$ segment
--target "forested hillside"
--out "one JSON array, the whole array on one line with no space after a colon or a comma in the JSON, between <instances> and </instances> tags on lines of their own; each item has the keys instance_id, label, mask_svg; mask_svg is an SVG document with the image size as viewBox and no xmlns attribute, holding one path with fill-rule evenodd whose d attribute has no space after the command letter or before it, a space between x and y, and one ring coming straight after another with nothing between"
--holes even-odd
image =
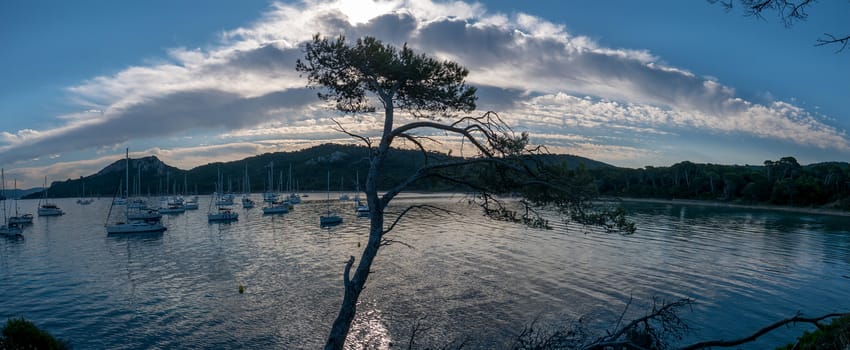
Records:
<instances>
[{"instance_id":1,"label":"forested hillside","mask_svg":"<svg viewBox=\"0 0 850 350\"><path fill-rule=\"evenodd\" d=\"M330 171L331 191L341 190L352 192L356 187L356 179L359 171L360 188L363 189L368 165L368 148L348 145L326 144L298 151L268 153L236 161L211 163L188 170L183 170L168 166L153 156L130 160L130 192L144 195L158 195L168 193L191 193L206 194L214 192L219 170L222 175L224 189L241 193L246 166L252 192L266 191L270 183L269 174L273 167L272 179L276 188L287 185L291 166L291 188L300 191L325 191L327 187L327 176ZM48 187L48 196L53 197L76 197L86 195L111 197L116 194L125 176L125 161L121 158L94 175L54 182ZM411 174L424 164L425 156L421 151L392 149L382 171L382 180L378 188L386 189L390 184L397 183ZM589 169L614 168L607 164L581 157L568 155L546 155L541 158L547 163L563 163L572 168L578 168L580 164ZM413 189L424 191L450 191L456 189L452 184L436 181L423 181L414 184ZM431 153L427 156L432 160L459 159L445 154ZM35 192L27 198L40 198L43 192Z\"/></svg>"},{"instance_id":2,"label":"forested hillside","mask_svg":"<svg viewBox=\"0 0 850 350\"><path fill-rule=\"evenodd\" d=\"M798 206L832 206L850 210L850 166L844 162L821 163L801 166L794 157L784 157L777 161L768 160L762 165L732 165L698 164L686 161L667 167L647 167L639 169L630 169L620 168L591 170L601 194L615 196L672 199L697 199Z\"/></svg>"}]
</instances>

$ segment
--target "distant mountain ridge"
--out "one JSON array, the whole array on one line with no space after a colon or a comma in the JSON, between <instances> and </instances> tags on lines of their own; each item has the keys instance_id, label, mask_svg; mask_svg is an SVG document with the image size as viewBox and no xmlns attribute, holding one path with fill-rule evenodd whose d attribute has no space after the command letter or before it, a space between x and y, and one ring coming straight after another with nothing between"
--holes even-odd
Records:
<instances>
[{"instance_id":1,"label":"distant mountain ridge","mask_svg":"<svg viewBox=\"0 0 850 350\"><path fill-rule=\"evenodd\" d=\"M171 193L212 193L220 170L224 178L223 189L235 192L242 192L243 177L247 166L252 192L261 192L269 188L273 182L275 190L289 188L301 191L323 191L327 188L326 173L331 172L331 190L353 191L356 187L355 176L360 173L360 188L365 188L365 180L368 169L368 148L361 146L330 144L324 144L297 151L267 153L235 161L210 163L186 170L170 166L153 156L130 160L130 189L137 188L141 195L155 195ZM125 159L119 159L93 175L51 183L48 189L49 197L114 196L120 187L124 189ZM385 189L407 177L425 162L423 153L417 150L391 149L385 163L379 188ZM605 163L582 157L570 155L546 155L541 158L545 162L562 162L572 169L582 164L589 169L608 169L616 167ZM413 187L417 190L452 190L445 184L425 181ZM43 195L41 191L27 194L26 198L39 198ZM292 182L288 184L290 166L292 170ZM443 154L432 153L434 157L449 157ZM268 175L274 162L274 174Z\"/></svg>"},{"instance_id":2,"label":"distant mountain ridge","mask_svg":"<svg viewBox=\"0 0 850 350\"><path fill-rule=\"evenodd\" d=\"M35 187L37 188L23 189L5 189L5 197L10 199L19 198L26 196L33 193L40 193L43 191L43 187Z\"/></svg>"},{"instance_id":3,"label":"distant mountain ridge","mask_svg":"<svg viewBox=\"0 0 850 350\"><path fill-rule=\"evenodd\" d=\"M146 157L131 160L135 166L133 166L134 169L141 166L142 172L163 175L170 171L178 172L183 171L175 167L169 166L160 160L155 156L148 156ZM119 172L124 172L126 165L126 161L123 159L116 161L104 168L93 176L102 176L110 173Z\"/></svg>"}]
</instances>

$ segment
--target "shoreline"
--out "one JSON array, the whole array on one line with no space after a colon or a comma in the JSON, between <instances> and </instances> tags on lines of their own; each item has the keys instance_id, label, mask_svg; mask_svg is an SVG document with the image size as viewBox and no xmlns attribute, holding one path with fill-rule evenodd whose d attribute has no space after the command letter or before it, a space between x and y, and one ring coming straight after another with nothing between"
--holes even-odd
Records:
<instances>
[{"instance_id":1,"label":"shoreline","mask_svg":"<svg viewBox=\"0 0 850 350\"><path fill-rule=\"evenodd\" d=\"M679 199L666 199L646 198L624 197L600 197L600 199L613 200L617 200L625 202L637 202L663 204L690 205L729 208L733 208L791 212L811 214L837 216L850 217L850 211L845 211L837 209L821 208L783 206L764 204L743 204L731 203L709 200Z\"/></svg>"}]
</instances>

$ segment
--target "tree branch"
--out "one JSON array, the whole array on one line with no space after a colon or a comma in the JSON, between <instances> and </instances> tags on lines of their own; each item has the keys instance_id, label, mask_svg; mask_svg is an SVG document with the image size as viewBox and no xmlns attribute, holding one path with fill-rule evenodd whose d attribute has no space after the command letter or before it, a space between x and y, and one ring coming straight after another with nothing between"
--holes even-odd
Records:
<instances>
[{"instance_id":1,"label":"tree branch","mask_svg":"<svg viewBox=\"0 0 850 350\"><path fill-rule=\"evenodd\" d=\"M492 157L491 152L472 135L468 129L464 128L460 128L435 122L427 121L419 121L400 126L391 132L389 136L390 141L399 135L418 128L432 128L462 135L463 136L476 146L476 148L488 157Z\"/></svg>"},{"instance_id":2,"label":"tree branch","mask_svg":"<svg viewBox=\"0 0 850 350\"><path fill-rule=\"evenodd\" d=\"M365 143L370 150L372 147L371 141L366 137L364 137L360 135L354 134L346 130L336 119L332 118L331 119L337 126L334 130L344 133L351 137L359 139Z\"/></svg>"},{"instance_id":3,"label":"tree branch","mask_svg":"<svg viewBox=\"0 0 850 350\"><path fill-rule=\"evenodd\" d=\"M750 342L756 340L757 338L782 326L793 323L810 323L819 326L818 322L828 318L837 317L848 315L848 313L832 313L814 318L807 318L801 317L798 311L793 317L787 318L776 322L761 329L746 337L730 341L720 340L705 341L686 346L679 349L680 350L692 350L703 349L713 347L731 347Z\"/></svg>"},{"instance_id":4,"label":"tree branch","mask_svg":"<svg viewBox=\"0 0 850 350\"><path fill-rule=\"evenodd\" d=\"M403 134L399 134L399 136L408 140L412 142L421 151L426 162L427 164L429 157L428 152L427 150L417 138L412 135L407 134L405 133L401 133ZM434 141L433 140L429 138L425 138L430 140Z\"/></svg>"},{"instance_id":5,"label":"tree branch","mask_svg":"<svg viewBox=\"0 0 850 350\"><path fill-rule=\"evenodd\" d=\"M823 34L827 38L818 38L816 42L815 46L822 46L824 45L840 43L841 47L835 52L837 53L842 52L847 46L850 41L850 35L842 37L837 37L828 33Z\"/></svg>"},{"instance_id":6,"label":"tree branch","mask_svg":"<svg viewBox=\"0 0 850 350\"><path fill-rule=\"evenodd\" d=\"M350 285L351 281L349 277L350 273L350 270L353 265L355 260L354 256L350 256L349 260L346 263L344 270L344 285L347 289Z\"/></svg>"},{"instance_id":7,"label":"tree branch","mask_svg":"<svg viewBox=\"0 0 850 350\"><path fill-rule=\"evenodd\" d=\"M689 305L693 302L690 299L684 298L673 302L664 304L662 307L655 309L649 314L643 317L638 318L625 325L612 335L600 339L601 342L615 340L619 338L627 332L640 324L656 318L663 317L666 315L674 314L674 310L680 307ZM597 347L590 347L585 350L597 349Z\"/></svg>"}]
</instances>

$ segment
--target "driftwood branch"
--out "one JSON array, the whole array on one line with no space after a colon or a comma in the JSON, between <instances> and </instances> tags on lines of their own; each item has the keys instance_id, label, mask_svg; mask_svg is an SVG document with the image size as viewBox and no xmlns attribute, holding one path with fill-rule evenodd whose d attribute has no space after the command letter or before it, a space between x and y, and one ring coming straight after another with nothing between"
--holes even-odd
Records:
<instances>
[{"instance_id":1,"label":"driftwood branch","mask_svg":"<svg viewBox=\"0 0 850 350\"><path fill-rule=\"evenodd\" d=\"M844 316L850 314L850 313L832 313L821 316L820 317L810 318L801 317L801 315L798 311L794 316L776 322L758 330L750 335L739 339L731 340L718 340L704 341L700 342L680 348L679 350L691 350L704 349L714 347L732 347L753 341L765 334L785 325L797 323L810 323L815 325L820 328L819 322L825 319Z\"/></svg>"}]
</instances>

